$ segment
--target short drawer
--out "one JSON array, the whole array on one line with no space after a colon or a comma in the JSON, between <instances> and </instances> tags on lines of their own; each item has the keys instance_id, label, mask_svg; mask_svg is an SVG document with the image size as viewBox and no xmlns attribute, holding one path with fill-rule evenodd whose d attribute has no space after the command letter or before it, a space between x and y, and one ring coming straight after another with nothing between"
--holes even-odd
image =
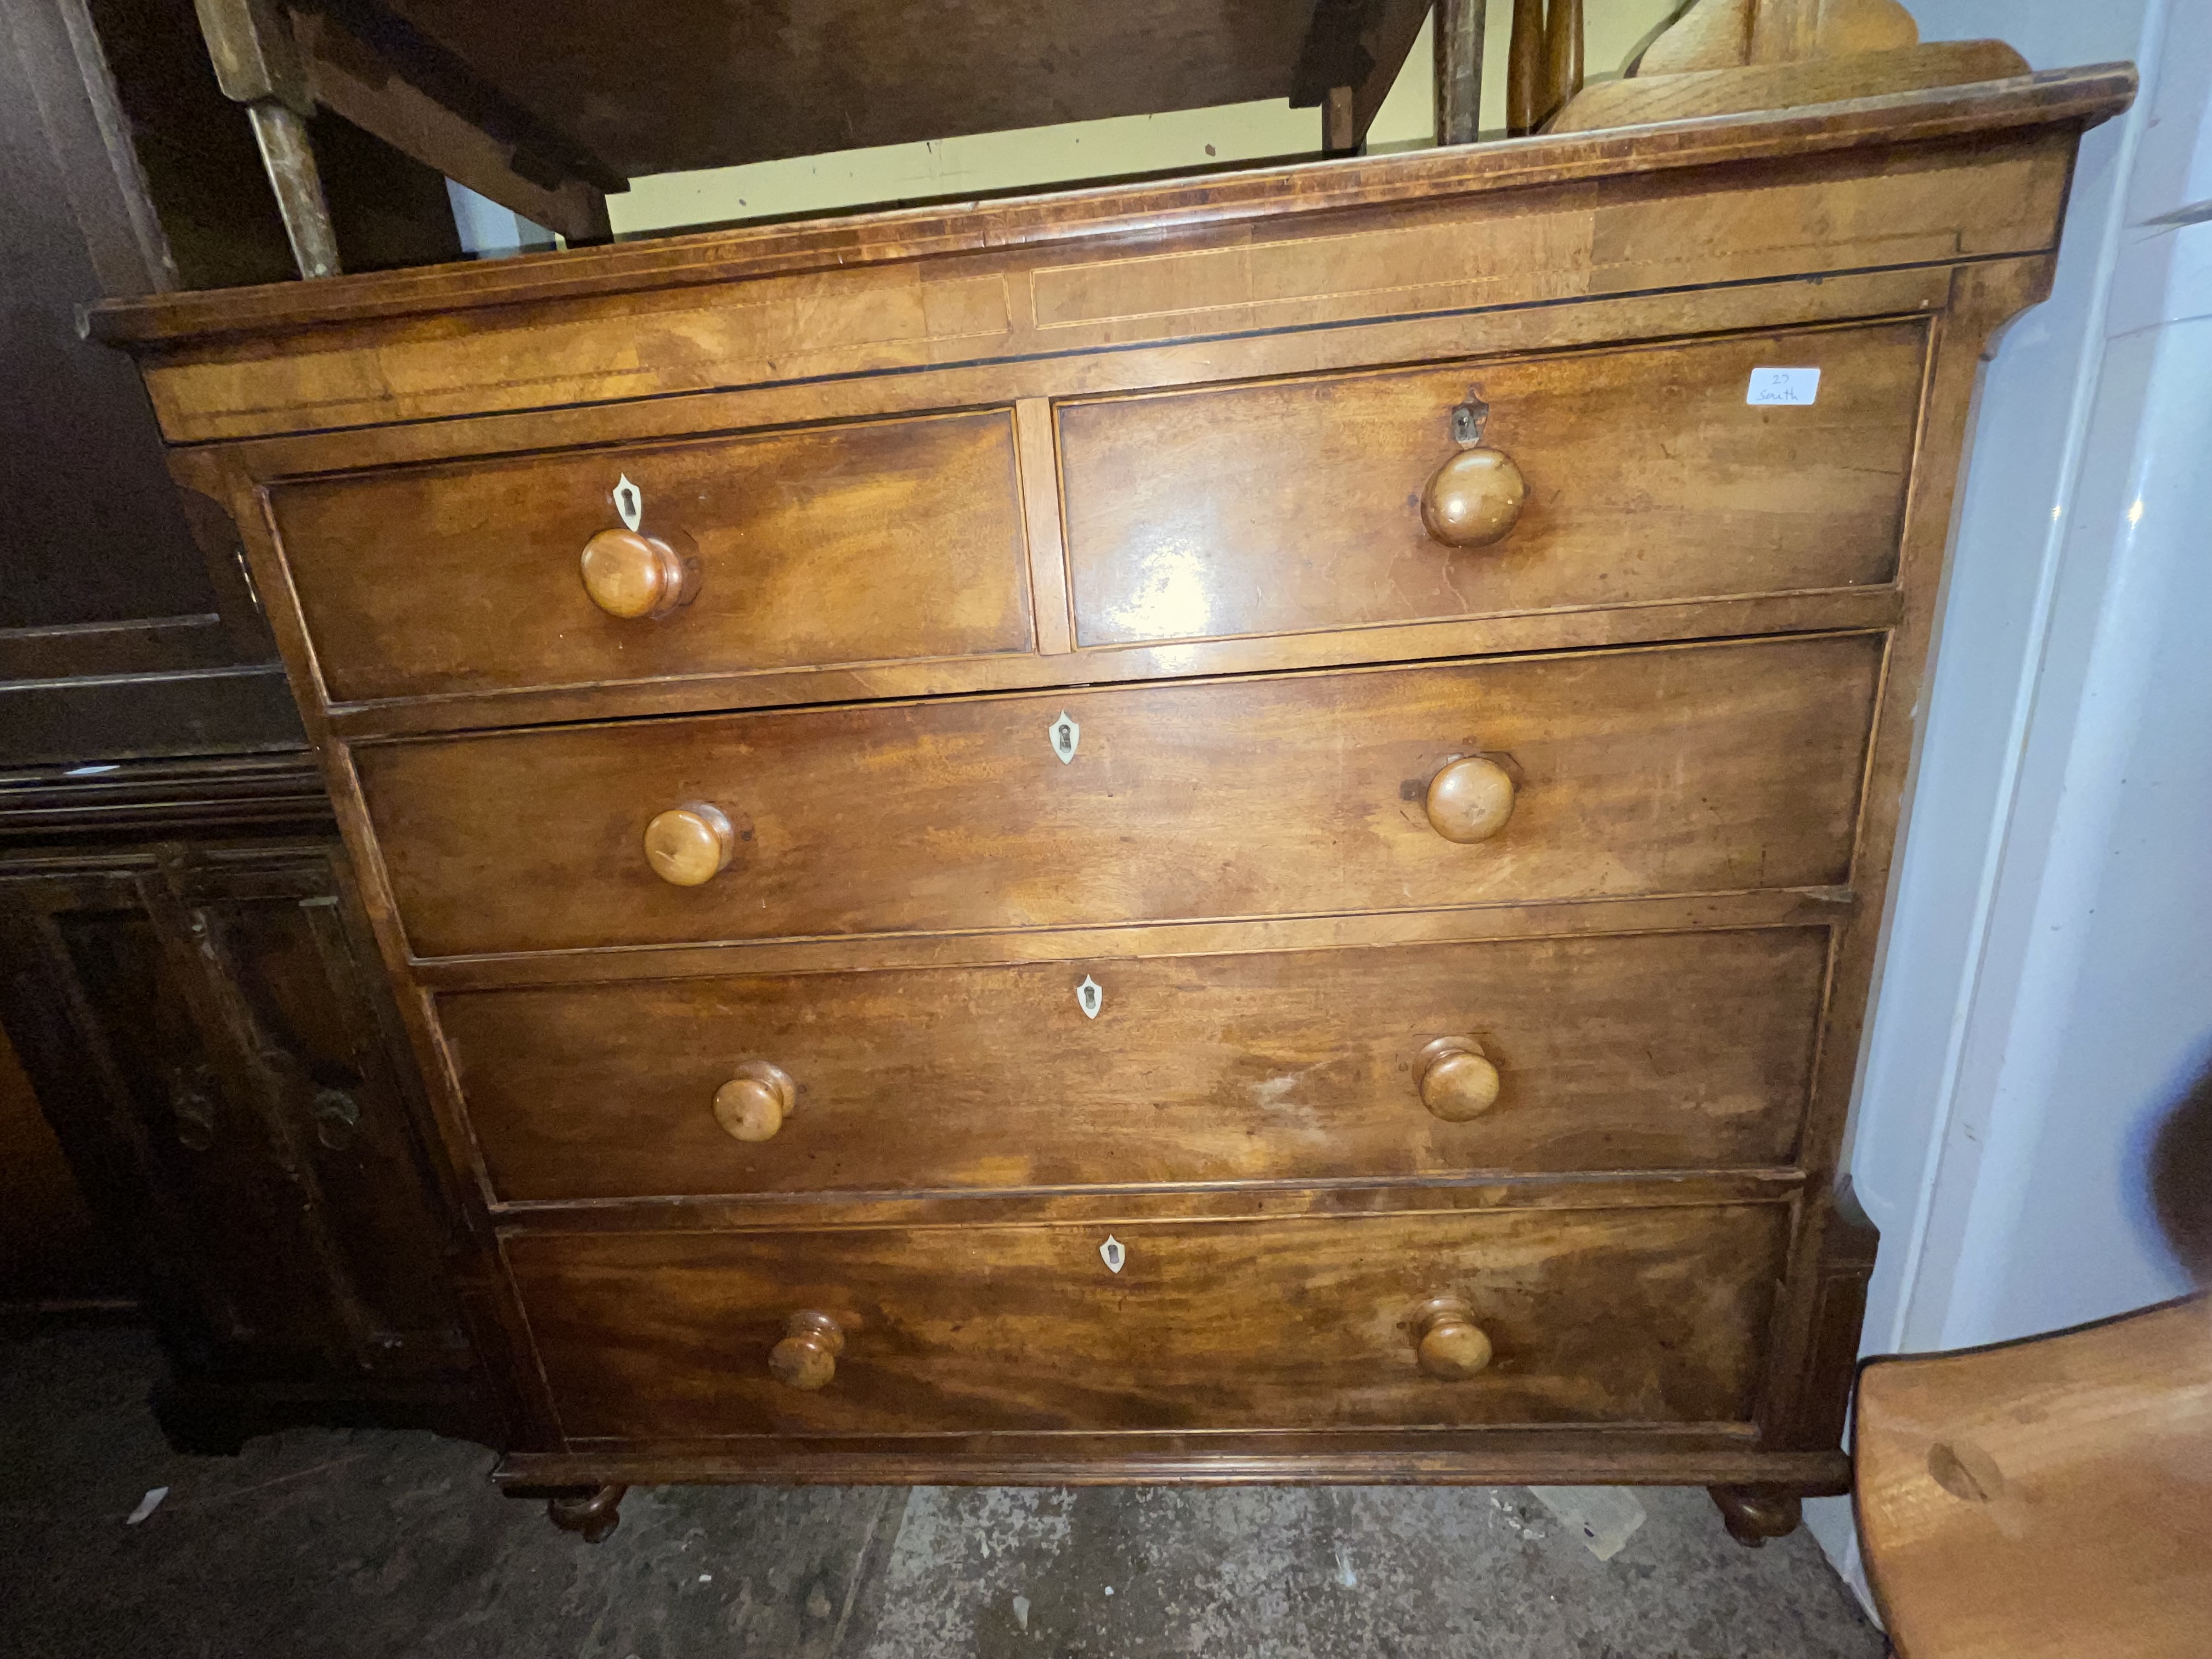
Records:
<instances>
[{"instance_id":1,"label":"short drawer","mask_svg":"<svg viewBox=\"0 0 2212 1659\"><path fill-rule=\"evenodd\" d=\"M1927 356L1927 325L1917 320L1285 380L1068 403L1057 411L1078 641L1086 645L1302 631L1381 623L1833 588L1889 581L1894 574ZM1419 501L1429 477L1456 451L1450 415L1474 387L1489 408L1482 443L1510 456L1526 481L1526 501L1510 535L1488 547L1449 549L1425 531ZM1806 406L1757 406L1746 401L1755 368L1819 368L1817 399Z\"/></svg>"},{"instance_id":2,"label":"short drawer","mask_svg":"<svg viewBox=\"0 0 2212 1659\"><path fill-rule=\"evenodd\" d=\"M802 1231L509 1236L506 1248L563 1431L574 1442L776 1434L1586 1424L1710 1425L1747 1421L1752 1413L1786 1231L1784 1205L1657 1208Z\"/></svg>"},{"instance_id":3,"label":"short drawer","mask_svg":"<svg viewBox=\"0 0 2212 1659\"><path fill-rule=\"evenodd\" d=\"M995 410L412 468L285 484L270 491L273 516L328 696L334 702L635 681L663 677L1028 651L1033 637L1011 412ZM638 529L691 563L680 602L659 615L610 616L586 589L580 559L595 534L623 528L614 493L625 478L637 489Z\"/></svg>"},{"instance_id":4,"label":"short drawer","mask_svg":"<svg viewBox=\"0 0 2212 1659\"><path fill-rule=\"evenodd\" d=\"M1883 636L1807 636L1395 669L655 720L362 745L355 756L409 941L418 957L798 936L1031 927L1833 884L1846 881ZM647 860L644 836L656 817L702 805L721 817L728 865L696 885L671 885ZM1458 763L1513 784L1510 817L1486 840L1446 840L1427 811L1435 781ZM1052 737L1066 716L1073 748L1063 762Z\"/></svg>"},{"instance_id":5,"label":"short drawer","mask_svg":"<svg viewBox=\"0 0 2212 1659\"><path fill-rule=\"evenodd\" d=\"M459 993L439 999L441 1025L495 1193L514 1200L906 1190L967 1190L1786 1164L1793 1156L1810 1078L1827 954L1825 928L1773 928L668 981ZM1089 1013L1078 988L1098 988Z\"/></svg>"}]
</instances>

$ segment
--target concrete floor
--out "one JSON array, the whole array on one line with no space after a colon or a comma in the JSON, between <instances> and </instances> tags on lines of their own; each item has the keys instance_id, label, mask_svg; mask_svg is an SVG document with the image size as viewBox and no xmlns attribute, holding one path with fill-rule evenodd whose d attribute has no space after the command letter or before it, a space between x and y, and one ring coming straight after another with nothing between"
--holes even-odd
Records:
<instances>
[{"instance_id":1,"label":"concrete floor","mask_svg":"<svg viewBox=\"0 0 2212 1659\"><path fill-rule=\"evenodd\" d=\"M1878 1659L1887 1649L1803 1532L1753 1553L1732 1544L1701 1491L1644 1490L1648 1521L1605 1563L1525 1489L1064 1490L672 1488L631 1492L615 1536L594 1547L552 1529L538 1507L501 1498L487 1483L489 1452L422 1434L300 1431L253 1441L238 1459L187 1459L167 1451L143 1406L157 1362L143 1334L109 1328L0 1338L0 1651L23 1659L351 1659L355 1656L628 1659L758 1655L780 1659L995 1659L1203 1654L1209 1659L1348 1659L1364 1655L1555 1659ZM149 1487L169 1495L142 1525L124 1520Z\"/></svg>"}]
</instances>

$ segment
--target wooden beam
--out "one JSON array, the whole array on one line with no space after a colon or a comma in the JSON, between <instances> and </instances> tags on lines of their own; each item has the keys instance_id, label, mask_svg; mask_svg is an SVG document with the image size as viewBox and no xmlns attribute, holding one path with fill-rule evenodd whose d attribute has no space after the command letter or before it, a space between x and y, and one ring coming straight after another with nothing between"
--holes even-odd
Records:
<instances>
[{"instance_id":1,"label":"wooden beam","mask_svg":"<svg viewBox=\"0 0 2212 1659\"><path fill-rule=\"evenodd\" d=\"M477 193L574 242L605 241L611 234L604 191L583 177L563 175L549 183L518 171L518 146L498 139L443 105L385 64L371 47L318 13L294 15L293 23L315 100L346 120Z\"/></svg>"},{"instance_id":2,"label":"wooden beam","mask_svg":"<svg viewBox=\"0 0 2212 1659\"><path fill-rule=\"evenodd\" d=\"M339 274L340 267L334 229L304 119L287 104L272 99L247 105L254 137L276 199L294 258L302 277L310 279Z\"/></svg>"},{"instance_id":3,"label":"wooden beam","mask_svg":"<svg viewBox=\"0 0 2212 1659\"><path fill-rule=\"evenodd\" d=\"M274 0L195 0L195 9L221 91L234 101L250 106L276 100L303 119L313 113L313 103L306 73L287 19Z\"/></svg>"},{"instance_id":4,"label":"wooden beam","mask_svg":"<svg viewBox=\"0 0 2212 1659\"><path fill-rule=\"evenodd\" d=\"M195 0L195 9L220 88L225 96L246 106L258 148L277 203L295 264L303 278L337 275L339 270L335 233L305 124L314 110L313 93L287 17L271 0Z\"/></svg>"},{"instance_id":5,"label":"wooden beam","mask_svg":"<svg viewBox=\"0 0 2212 1659\"><path fill-rule=\"evenodd\" d=\"M1429 0L1317 0L1294 76L1290 100L1293 107L1320 106L1324 110L1323 150L1329 155L1356 153L1407 60L1429 9Z\"/></svg>"},{"instance_id":6,"label":"wooden beam","mask_svg":"<svg viewBox=\"0 0 2212 1659\"><path fill-rule=\"evenodd\" d=\"M1437 0L1433 35L1435 142L1438 146L1475 143L1480 131L1480 106L1487 0Z\"/></svg>"},{"instance_id":7,"label":"wooden beam","mask_svg":"<svg viewBox=\"0 0 2212 1659\"><path fill-rule=\"evenodd\" d=\"M1346 155L1356 154L1360 143L1354 118L1353 88L1340 86L1329 88L1323 104L1323 154L1329 155Z\"/></svg>"},{"instance_id":8,"label":"wooden beam","mask_svg":"<svg viewBox=\"0 0 2212 1659\"><path fill-rule=\"evenodd\" d=\"M419 28L385 0L312 0L312 9L367 50L372 82L393 75L512 153L514 172L549 190L572 178L609 193L627 189L628 179L578 138L503 93L465 59ZM301 0L295 11L308 9L308 0Z\"/></svg>"}]
</instances>

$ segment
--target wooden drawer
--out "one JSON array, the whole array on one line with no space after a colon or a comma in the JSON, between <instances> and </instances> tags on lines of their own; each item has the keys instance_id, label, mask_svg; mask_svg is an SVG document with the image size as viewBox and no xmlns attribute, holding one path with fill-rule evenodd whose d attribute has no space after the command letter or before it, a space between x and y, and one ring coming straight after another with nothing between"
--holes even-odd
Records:
<instances>
[{"instance_id":1,"label":"wooden drawer","mask_svg":"<svg viewBox=\"0 0 2212 1659\"><path fill-rule=\"evenodd\" d=\"M444 693L627 682L678 675L1027 651L1034 640L1011 413L999 410L416 468L282 485L270 491L272 513L329 699L339 702ZM698 589L688 605L662 617L617 619L594 605L580 575L582 550L596 532L620 526L611 493L625 476L641 490L641 530L696 551Z\"/></svg>"},{"instance_id":2,"label":"wooden drawer","mask_svg":"<svg viewBox=\"0 0 2212 1659\"><path fill-rule=\"evenodd\" d=\"M1066 404L1057 412L1078 641L1085 645L1282 632L1575 607L1613 606L1887 582L1894 574L1927 353L1927 325L1918 320L1253 383ZM1448 550L1425 532L1419 502L1428 477L1453 453L1449 413L1473 386L1491 407L1484 442L1510 455L1527 479L1527 503L1510 537L1486 548ZM1816 403L1798 408L1747 404L1750 372L1760 365L1820 368Z\"/></svg>"},{"instance_id":3,"label":"wooden drawer","mask_svg":"<svg viewBox=\"0 0 2212 1659\"><path fill-rule=\"evenodd\" d=\"M442 1026L495 1193L508 1200L1028 1188L1784 1164L1792 1158L1809 1080L1827 953L1826 928L1771 929L631 983L463 993L440 999ZM1422 1050L1446 1037L1470 1037L1499 1078L1496 1103L1462 1121L1434 1115L1424 1106ZM746 1060L768 1060L794 1080L796 1108L764 1141L733 1139L712 1113L714 1094ZM1446 1114L1474 1105L1438 1073L1427 1086ZM1074 988L1087 977L1103 988L1097 1016L1080 1011Z\"/></svg>"},{"instance_id":4,"label":"wooden drawer","mask_svg":"<svg viewBox=\"0 0 2212 1659\"><path fill-rule=\"evenodd\" d=\"M574 1441L795 1433L902 1434L965 1431L1368 1427L1502 1424L1713 1424L1746 1421L1753 1408L1774 1285L1782 1273L1786 1206L1425 1213L1349 1217L765 1232L511 1235L506 1246L563 1431ZM1422 1370L1415 1351L1418 1310L1437 1297L1458 1298L1492 1345L1492 1358L1474 1375L1445 1381ZM797 1389L771 1377L769 1358L794 1313L828 1314L843 1339L826 1387ZM1118 1273L1101 1256L1109 1237L1127 1251Z\"/></svg>"},{"instance_id":5,"label":"wooden drawer","mask_svg":"<svg viewBox=\"0 0 2212 1659\"><path fill-rule=\"evenodd\" d=\"M1846 881L1883 638L1865 635L1792 637L1398 669L657 720L362 745L356 762L411 949L420 957L793 936L1027 927L1832 884ZM1492 838L1469 845L1443 840L1424 811L1425 789L1449 761L1487 754L1520 781L1511 817ZM703 885L673 887L654 875L641 848L654 816L694 800L718 807L732 823L734 861ZM1063 763L1048 737L1063 711L1080 726L1076 754Z\"/></svg>"}]
</instances>

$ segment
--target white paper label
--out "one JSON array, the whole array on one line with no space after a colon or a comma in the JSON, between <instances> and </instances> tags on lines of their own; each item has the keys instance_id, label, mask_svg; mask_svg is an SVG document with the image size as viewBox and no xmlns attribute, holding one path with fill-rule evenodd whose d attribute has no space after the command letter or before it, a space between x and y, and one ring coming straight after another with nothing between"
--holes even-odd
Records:
<instances>
[{"instance_id":1,"label":"white paper label","mask_svg":"<svg viewBox=\"0 0 2212 1659\"><path fill-rule=\"evenodd\" d=\"M1817 368L1761 367L1752 369L1747 393L1747 404L1753 405L1810 405L1815 402L1821 370Z\"/></svg>"}]
</instances>

